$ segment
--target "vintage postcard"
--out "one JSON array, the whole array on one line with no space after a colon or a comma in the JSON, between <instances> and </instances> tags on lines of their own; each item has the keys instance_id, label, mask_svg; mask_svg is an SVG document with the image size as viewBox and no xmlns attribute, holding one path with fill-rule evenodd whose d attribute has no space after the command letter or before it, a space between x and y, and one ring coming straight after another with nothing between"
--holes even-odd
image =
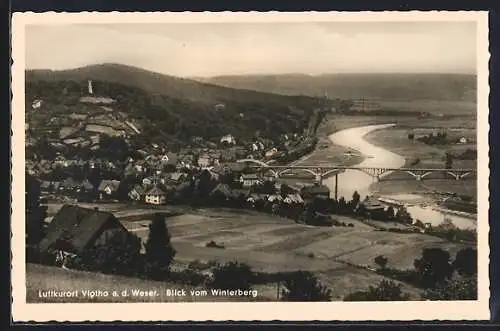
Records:
<instances>
[{"instance_id":1,"label":"vintage postcard","mask_svg":"<svg viewBox=\"0 0 500 331\"><path fill-rule=\"evenodd\" d=\"M12 288L14 321L101 321L438 320L480 320L489 318L488 121L488 21L486 12L169 13L86 13L14 13L12 23L12 133Z\"/></svg>"}]
</instances>

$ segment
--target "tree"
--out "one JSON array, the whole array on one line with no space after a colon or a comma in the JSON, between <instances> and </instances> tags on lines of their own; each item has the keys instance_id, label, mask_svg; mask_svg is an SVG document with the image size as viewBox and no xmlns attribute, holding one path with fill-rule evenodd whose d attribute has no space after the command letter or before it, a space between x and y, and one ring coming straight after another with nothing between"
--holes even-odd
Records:
<instances>
[{"instance_id":1,"label":"tree","mask_svg":"<svg viewBox=\"0 0 500 331\"><path fill-rule=\"evenodd\" d=\"M352 198L352 206L355 207L357 206L360 201L360 194L356 191L354 191Z\"/></svg>"},{"instance_id":2,"label":"tree","mask_svg":"<svg viewBox=\"0 0 500 331\"><path fill-rule=\"evenodd\" d=\"M421 258L414 261L414 265L421 279L422 286L427 287L433 287L438 283L450 278L453 273L453 268L450 262L450 253L439 248L428 248L423 250Z\"/></svg>"},{"instance_id":3,"label":"tree","mask_svg":"<svg viewBox=\"0 0 500 331\"><path fill-rule=\"evenodd\" d=\"M26 174L25 181L26 188L25 195L25 204L26 212L25 216L26 232L26 243L29 245L37 245L44 236L45 228L45 224L44 220L46 216L47 207L40 205L40 182L34 177L32 175Z\"/></svg>"},{"instance_id":4,"label":"tree","mask_svg":"<svg viewBox=\"0 0 500 331\"><path fill-rule=\"evenodd\" d=\"M423 298L427 300L477 300L478 291L477 286L477 278L468 278L470 279L458 280L447 280L444 282L439 284L435 288L429 289L423 294Z\"/></svg>"},{"instance_id":5,"label":"tree","mask_svg":"<svg viewBox=\"0 0 500 331\"><path fill-rule=\"evenodd\" d=\"M381 269L385 269L386 265L387 267L388 260L389 259L384 256L380 255L376 257L375 257L374 261Z\"/></svg>"},{"instance_id":6,"label":"tree","mask_svg":"<svg viewBox=\"0 0 500 331\"><path fill-rule=\"evenodd\" d=\"M149 232L147 241L144 246L146 251L145 257L146 259L146 263L147 273L151 278L160 280L164 278L169 269L169 267L174 258L176 252L170 241L170 237L164 216L157 212L153 217L153 219L149 227Z\"/></svg>"},{"instance_id":7,"label":"tree","mask_svg":"<svg viewBox=\"0 0 500 331\"><path fill-rule=\"evenodd\" d=\"M253 273L249 265L241 263L234 261L232 261L222 265L218 264L213 268L212 275L213 273L212 280L210 283L210 287L218 289L229 290L249 290L251 287L251 281L253 277Z\"/></svg>"},{"instance_id":8,"label":"tree","mask_svg":"<svg viewBox=\"0 0 500 331\"><path fill-rule=\"evenodd\" d=\"M408 139L413 141L415 137L413 132L409 132L411 133L408 133Z\"/></svg>"},{"instance_id":9,"label":"tree","mask_svg":"<svg viewBox=\"0 0 500 331\"><path fill-rule=\"evenodd\" d=\"M465 248L457 252L455 259L453 263L453 267L458 271L460 275L467 276L472 276L477 274L477 250L469 247L470 248Z\"/></svg>"},{"instance_id":10,"label":"tree","mask_svg":"<svg viewBox=\"0 0 500 331\"><path fill-rule=\"evenodd\" d=\"M82 255L70 260L67 266L71 268L102 272L108 274L118 274L128 276L137 276L141 269L140 265L142 261L140 252L141 248L141 239L135 235L122 232L118 230L113 229L106 232L107 239L105 243L97 245L84 252Z\"/></svg>"},{"instance_id":11,"label":"tree","mask_svg":"<svg viewBox=\"0 0 500 331\"><path fill-rule=\"evenodd\" d=\"M306 271L298 271L291 274L289 279L285 280L283 289L281 294L284 301L307 302L316 301L314 302L323 301L331 301L332 294L330 289L322 285L318 279L310 272Z\"/></svg>"},{"instance_id":12,"label":"tree","mask_svg":"<svg viewBox=\"0 0 500 331\"><path fill-rule=\"evenodd\" d=\"M413 219L412 218L410 214L405 207L401 206L399 206L397 211L395 217L394 215L395 221L405 224L412 224Z\"/></svg>"},{"instance_id":13,"label":"tree","mask_svg":"<svg viewBox=\"0 0 500 331\"><path fill-rule=\"evenodd\" d=\"M395 217L395 212L393 207L391 206L389 206L386 211L386 215L387 221L393 221Z\"/></svg>"},{"instance_id":14,"label":"tree","mask_svg":"<svg viewBox=\"0 0 500 331\"><path fill-rule=\"evenodd\" d=\"M445 169L452 169L453 165L453 154L447 152L445 156Z\"/></svg>"},{"instance_id":15,"label":"tree","mask_svg":"<svg viewBox=\"0 0 500 331\"><path fill-rule=\"evenodd\" d=\"M401 284L397 284L393 281L383 280L375 287L370 285L367 291L360 291L354 292L344 297L343 301L404 301L409 300L409 295L402 292Z\"/></svg>"}]
</instances>

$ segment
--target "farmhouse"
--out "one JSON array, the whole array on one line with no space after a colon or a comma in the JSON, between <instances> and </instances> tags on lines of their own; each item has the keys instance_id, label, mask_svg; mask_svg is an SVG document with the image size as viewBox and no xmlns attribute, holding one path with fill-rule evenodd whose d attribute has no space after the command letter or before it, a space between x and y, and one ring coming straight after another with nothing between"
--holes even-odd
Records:
<instances>
[{"instance_id":1,"label":"farmhouse","mask_svg":"<svg viewBox=\"0 0 500 331\"><path fill-rule=\"evenodd\" d=\"M277 147L276 149L275 147L271 149L267 151L266 150L265 156L268 157L274 156L274 155L278 153Z\"/></svg>"},{"instance_id":2,"label":"farmhouse","mask_svg":"<svg viewBox=\"0 0 500 331\"><path fill-rule=\"evenodd\" d=\"M166 196L165 192L155 185L153 188L146 193L145 200L146 203L156 205L161 205L166 203Z\"/></svg>"},{"instance_id":3,"label":"farmhouse","mask_svg":"<svg viewBox=\"0 0 500 331\"><path fill-rule=\"evenodd\" d=\"M64 263L67 257L79 255L91 248L100 245L106 245L113 238L113 243L120 242L124 242L130 238L130 234L126 229L113 214L93 209L82 208L78 206L68 205L64 205L52 219L47 228L47 234L40 243L39 248L42 255L55 253L59 261ZM116 241L118 239L122 240Z\"/></svg>"},{"instance_id":4,"label":"farmhouse","mask_svg":"<svg viewBox=\"0 0 500 331\"><path fill-rule=\"evenodd\" d=\"M100 198L103 199L107 197L108 198L113 197L111 196L115 195L118 190L120 183L120 181L116 180L102 180L98 188L98 190L100 194Z\"/></svg>"},{"instance_id":5,"label":"farmhouse","mask_svg":"<svg viewBox=\"0 0 500 331\"><path fill-rule=\"evenodd\" d=\"M240 180L240 181L244 187L248 188L256 184L260 183L260 180L256 173L252 174L245 174L241 175Z\"/></svg>"},{"instance_id":6,"label":"farmhouse","mask_svg":"<svg viewBox=\"0 0 500 331\"><path fill-rule=\"evenodd\" d=\"M233 135L229 134L224 136L223 136L220 141L220 143L235 144L236 144L236 140Z\"/></svg>"}]
</instances>

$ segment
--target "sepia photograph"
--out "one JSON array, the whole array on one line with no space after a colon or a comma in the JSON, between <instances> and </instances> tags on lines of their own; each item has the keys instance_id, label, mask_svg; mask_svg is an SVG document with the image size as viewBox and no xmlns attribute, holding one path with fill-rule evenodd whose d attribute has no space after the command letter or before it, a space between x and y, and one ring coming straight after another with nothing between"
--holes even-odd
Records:
<instances>
[{"instance_id":1,"label":"sepia photograph","mask_svg":"<svg viewBox=\"0 0 500 331\"><path fill-rule=\"evenodd\" d=\"M475 319L489 318L488 179L488 39L487 14L478 12L296 13L19 13L13 17L13 127L12 260L14 315L23 320L207 320L266 319L342 320Z\"/></svg>"}]
</instances>

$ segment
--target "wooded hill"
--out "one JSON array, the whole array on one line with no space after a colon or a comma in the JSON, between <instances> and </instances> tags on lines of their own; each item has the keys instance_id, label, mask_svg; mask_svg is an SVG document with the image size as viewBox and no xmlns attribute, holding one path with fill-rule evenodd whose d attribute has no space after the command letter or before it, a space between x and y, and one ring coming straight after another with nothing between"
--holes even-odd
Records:
<instances>
[{"instance_id":1,"label":"wooded hill","mask_svg":"<svg viewBox=\"0 0 500 331\"><path fill-rule=\"evenodd\" d=\"M311 116L322 103L317 98L303 96L286 96L222 87L155 73L132 67L114 64L104 64L63 71L33 70L26 72L26 103L28 107L37 99L42 99L44 103L43 113L48 117L56 115L61 116L72 113L89 113L89 107L80 103L79 98L88 95L87 81L92 80L94 95L112 98L116 101L111 107L132 117L142 125L144 139L154 140L168 138L186 141L195 136L215 140L226 134L233 134L236 138L244 139L255 136L256 132L269 138L288 132L301 132L307 127Z\"/></svg>"}]
</instances>

